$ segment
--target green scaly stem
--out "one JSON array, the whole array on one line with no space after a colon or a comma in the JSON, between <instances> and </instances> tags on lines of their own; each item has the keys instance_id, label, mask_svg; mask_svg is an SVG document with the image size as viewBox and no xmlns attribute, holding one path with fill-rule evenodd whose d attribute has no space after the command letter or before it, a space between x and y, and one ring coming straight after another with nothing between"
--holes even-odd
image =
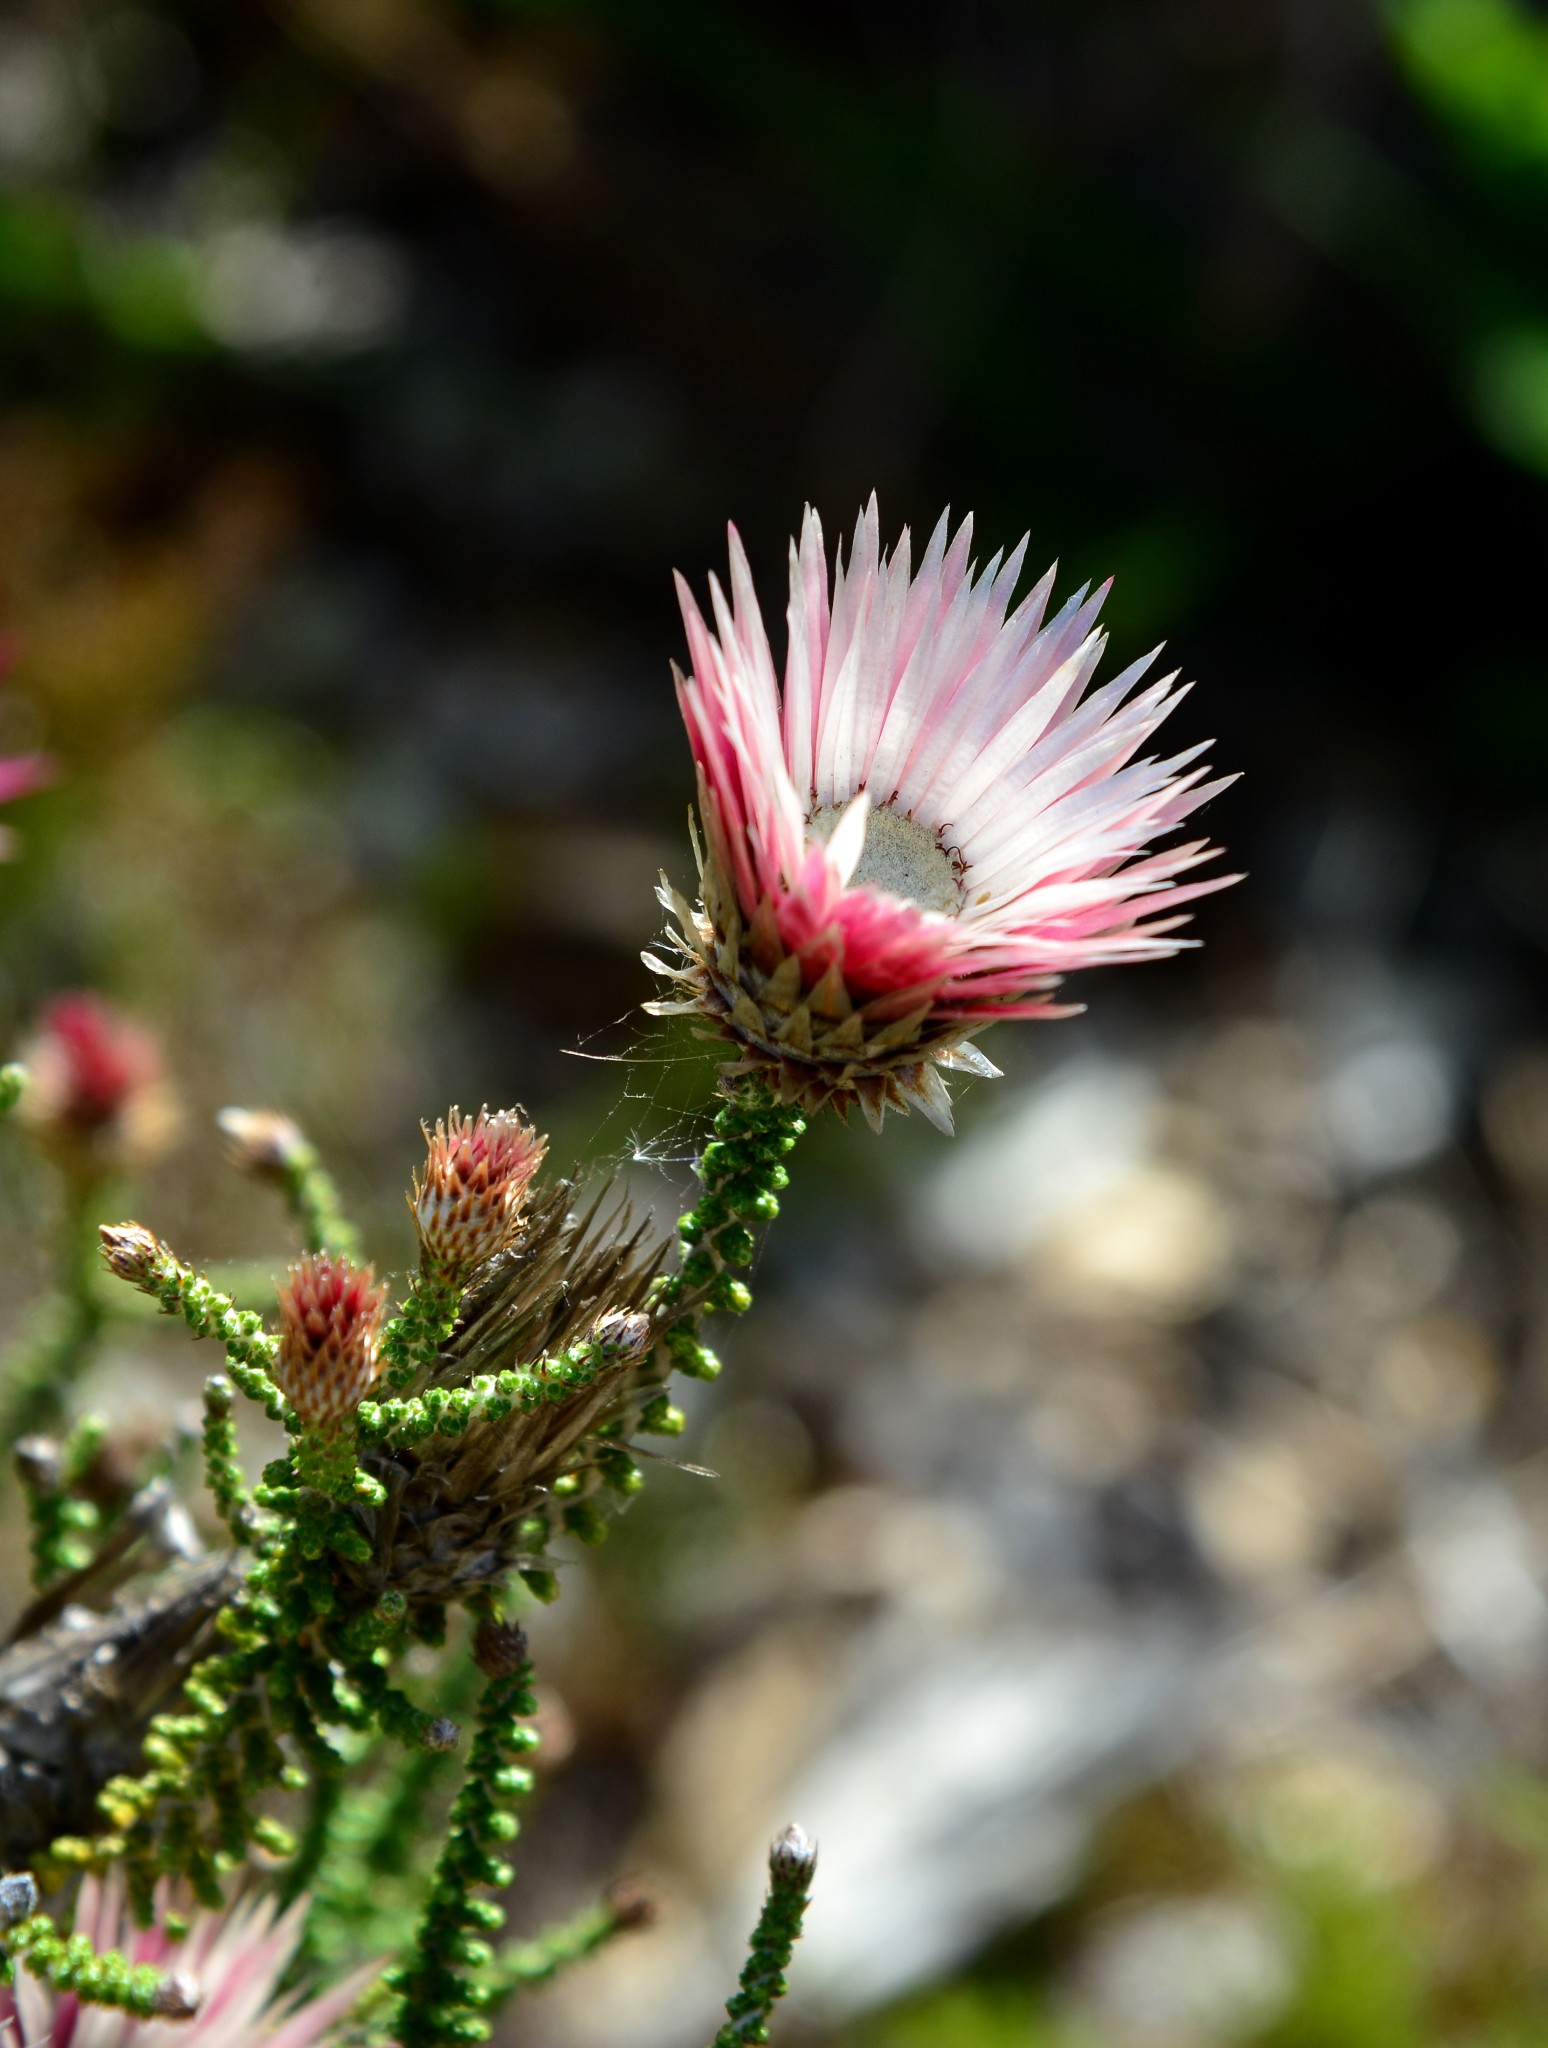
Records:
<instances>
[{"instance_id":1,"label":"green scaly stem","mask_svg":"<svg viewBox=\"0 0 1548 2048\"><path fill-rule=\"evenodd\" d=\"M749 1083L716 1113L713 1137L700 1154L695 1168L705 1193L679 1220L676 1231L685 1250L677 1273L657 1282L651 1304L671 1366L692 1377L711 1379L719 1375L719 1360L700 1341L703 1314L719 1309L741 1314L751 1306L751 1291L731 1270L749 1265L756 1249L753 1228L772 1222L779 1214L779 1195L790 1179L784 1160L806 1128L806 1121L795 1109L776 1103L761 1089Z\"/></svg>"},{"instance_id":2,"label":"green scaly stem","mask_svg":"<svg viewBox=\"0 0 1548 2048\"><path fill-rule=\"evenodd\" d=\"M163 1244L147 1234L142 1263L132 1275L122 1274L159 1304L163 1314L181 1318L195 1336L219 1341L226 1349L230 1377L245 1396L257 1402L273 1420L284 1422L290 1411L268 1372L278 1355L278 1340L264 1329L263 1319L256 1311L240 1310L231 1297L181 1261Z\"/></svg>"},{"instance_id":3,"label":"green scaly stem","mask_svg":"<svg viewBox=\"0 0 1548 2048\"><path fill-rule=\"evenodd\" d=\"M29 1973L58 1993L70 1993L84 2003L112 2007L141 2020L189 2018L194 2008L191 1996L153 1964L136 1964L117 1950L96 1951L87 1935L60 1933L46 1915L35 1914L6 1931L0 1951L0 1983L11 1983L16 1962L24 1962Z\"/></svg>"},{"instance_id":4,"label":"green scaly stem","mask_svg":"<svg viewBox=\"0 0 1548 2048\"><path fill-rule=\"evenodd\" d=\"M278 1170L279 1185L287 1207L299 1227L305 1251L314 1254L328 1252L351 1259L359 1258L360 1236L345 1214L336 1184L323 1165L315 1147L307 1140L288 1148Z\"/></svg>"},{"instance_id":5,"label":"green scaly stem","mask_svg":"<svg viewBox=\"0 0 1548 2048\"><path fill-rule=\"evenodd\" d=\"M492 1375L479 1375L463 1388L432 1388L421 1396L362 1402L356 1413L358 1435L365 1445L413 1446L434 1435L459 1436L480 1419L501 1420L517 1409L530 1412L546 1403L560 1404L593 1380L608 1361L602 1346L587 1342L537 1362L533 1367L507 1369Z\"/></svg>"},{"instance_id":6,"label":"green scaly stem","mask_svg":"<svg viewBox=\"0 0 1548 2048\"><path fill-rule=\"evenodd\" d=\"M715 2037L713 2048L743 2048L768 2041L768 2022L772 2009L787 1989L785 1974L802 1927L816 1862L815 1855L797 1829L790 1830L773 1845L769 1858L770 1879L765 1901L750 1940L748 1958L740 1977L738 1990L727 2003L727 2020Z\"/></svg>"},{"instance_id":7,"label":"green scaly stem","mask_svg":"<svg viewBox=\"0 0 1548 2048\"><path fill-rule=\"evenodd\" d=\"M407 1389L431 1369L456 1325L462 1297L461 1284L437 1272L423 1269L412 1279L400 1313L384 1327L380 1349L384 1380L394 1388Z\"/></svg>"},{"instance_id":8,"label":"green scaly stem","mask_svg":"<svg viewBox=\"0 0 1548 2048\"><path fill-rule=\"evenodd\" d=\"M512 1944L498 1954L487 1979L490 2001L486 2010L495 2011L515 1993L542 1985L593 1953L621 1931L640 1923L638 1918L612 1900L602 1900L539 1934L531 1941Z\"/></svg>"},{"instance_id":9,"label":"green scaly stem","mask_svg":"<svg viewBox=\"0 0 1548 2048\"><path fill-rule=\"evenodd\" d=\"M206 1379L203 1398L204 1416L202 1440L205 1480L217 1510L236 1544L244 1547L252 1542L259 1525L255 1504L242 1476L232 1412L232 1385L224 1374L216 1373Z\"/></svg>"},{"instance_id":10,"label":"green scaly stem","mask_svg":"<svg viewBox=\"0 0 1548 2048\"><path fill-rule=\"evenodd\" d=\"M82 1416L55 1456L46 1440L25 1441L17 1447L16 1466L24 1494L29 1524L32 1586L40 1593L57 1577L86 1563L91 1549L82 1539L98 1529L101 1517L97 1506L74 1491L107 1436L107 1425L100 1416ZM29 1454L35 1448L44 1455L36 1465Z\"/></svg>"},{"instance_id":11,"label":"green scaly stem","mask_svg":"<svg viewBox=\"0 0 1548 2048\"><path fill-rule=\"evenodd\" d=\"M535 1711L530 1662L525 1662L512 1675L489 1677L481 1696L465 1780L453 1808L413 1953L389 1981L402 1999L392 2038L404 2048L445 2048L445 2044L484 2042L492 2031L483 2011L493 2000L489 1985L473 1982L473 1972L489 1967L494 1957L485 1936L503 1923L503 1911L495 1902L471 1897L475 1887L504 1888L513 1875L501 1852L519 1831L509 1805L531 1790L531 1772L515 1760L535 1748L538 1736L525 1722Z\"/></svg>"}]
</instances>

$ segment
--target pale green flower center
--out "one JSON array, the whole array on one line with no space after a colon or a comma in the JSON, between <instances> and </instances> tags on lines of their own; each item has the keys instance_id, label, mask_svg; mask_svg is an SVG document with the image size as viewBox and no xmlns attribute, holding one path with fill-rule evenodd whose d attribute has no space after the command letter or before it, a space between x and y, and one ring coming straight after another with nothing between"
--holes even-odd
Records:
<instances>
[{"instance_id":1,"label":"pale green flower center","mask_svg":"<svg viewBox=\"0 0 1548 2048\"><path fill-rule=\"evenodd\" d=\"M867 816L863 851L851 881L899 897L923 909L955 917L962 906L962 893L956 866L934 831L912 818L884 807L872 807ZM812 813L807 822L807 831L821 843L827 843L843 813L843 807L823 806Z\"/></svg>"}]
</instances>

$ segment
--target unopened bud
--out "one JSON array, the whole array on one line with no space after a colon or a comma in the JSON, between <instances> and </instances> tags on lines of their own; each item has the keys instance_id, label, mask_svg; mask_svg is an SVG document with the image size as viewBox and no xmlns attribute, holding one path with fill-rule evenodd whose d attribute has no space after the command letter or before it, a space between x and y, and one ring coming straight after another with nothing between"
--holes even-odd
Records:
<instances>
[{"instance_id":1,"label":"unopened bud","mask_svg":"<svg viewBox=\"0 0 1548 2048\"><path fill-rule=\"evenodd\" d=\"M37 1910L38 1900L37 1886L30 1872L0 1876L0 1930L12 1928L29 1918Z\"/></svg>"},{"instance_id":2,"label":"unopened bud","mask_svg":"<svg viewBox=\"0 0 1548 2048\"><path fill-rule=\"evenodd\" d=\"M292 1119L278 1112L228 1107L218 1113L216 1122L227 1143L228 1156L238 1169L264 1179L283 1179L309 1147L302 1130Z\"/></svg>"},{"instance_id":3,"label":"unopened bud","mask_svg":"<svg viewBox=\"0 0 1548 2048\"><path fill-rule=\"evenodd\" d=\"M649 1317L641 1313L613 1311L603 1315L594 1327L592 1340L607 1363L631 1363L644 1356L653 1340L653 1327Z\"/></svg>"},{"instance_id":4,"label":"unopened bud","mask_svg":"<svg viewBox=\"0 0 1548 2048\"><path fill-rule=\"evenodd\" d=\"M461 1731L458 1723L449 1717L441 1716L430 1722L421 1735L422 1747L435 1753L447 1753L456 1749L460 1740Z\"/></svg>"},{"instance_id":5,"label":"unopened bud","mask_svg":"<svg viewBox=\"0 0 1548 2048\"><path fill-rule=\"evenodd\" d=\"M432 1131L426 1126L427 1155L423 1177L415 1177L411 1205L424 1257L431 1266L460 1281L503 1248L515 1227L526 1191L546 1152L547 1143L513 1109L490 1114L486 1108L471 1120L454 1108Z\"/></svg>"},{"instance_id":6,"label":"unopened bud","mask_svg":"<svg viewBox=\"0 0 1548 2048\"><path fill-rule=\"evenodd\" d=\"M486 1619L480 1623L475 1635L473 1653L475 1663L486 1676L498 1679L515 1675L528 1661L528 1644L524 1631L514 1623Z\"/></svg>"},{"instance_id":7,"label":"unopened bud","mask_svg":"<svg viewBox=\"0 0 1548 2048\"><path fill-rule=\"evenodd\" d=\"M379 1367L378 1346L387 1297L387 1287L377 1285L371 1267L359 1267L340 1255L321 1253L308 1256L292 1267L279 1289L280 1341L272 1375L304 1424L321 1427L353 1412L374 1384Z\"/></svg>"},{"instance_id":8,"label":"unopened bud","mask_svg":"<svg viewBox=\"0 0 1548 2048\"><path fill-rule=\"evenodd\" d=\"M639 1884L629 1878L616 1882L608 1888L605 1897L619 1931L632 1931L648 1928L656 1922L658 1915L657 1901Z\"/></svg>"},{"instance_id":9,"label":"unopened bud","mask_svg":"<svg viewBox=\"0 0 1548 2048\"><path fill-rule=\"evenodd\" d=\"M798 1825L791 1824L771 1844L768 1861L771 1877L776 1883L807 1886L810 1882L817 1865L817 1849Z\"/></svg>"},{"instance_id":10,"label":"unopened bud","mask_svg":"<svg viewBox=\"0 0 1548 2048\"><path fill-rule=\"evenodd\" d=\"M126 1224L101 1226L99 1232L102 1254L111 1271L119 1278L144 1290L152 1284L160 1267L172 1257L167 1247L151 1232L134 1221Z\"/></svg>"},{"instance_id":11,"label":"unopened bud","mask_svg":"<svg viewBox=\"0 0 1548 2048\"><path fill-rule=\"evenodd\" d=\"M192 1976L182 1972L164 1977L153 1995L153 2012L157 2018L172 2022L182 2022L194 2018L202 2007L204 1996L201 1986Z\"/></svg>"},{"instance_id":12,"label":"unopened bud","mask_svg":"<svg viewBox=\"0 0 1548 2048\"><path fill-rule=\"evenodd\" d=\"M18 1440L13 1451L13 1461L19 1480L33 1492L47 1495L57 1492L62 1478L62 1451L58 1441L43 1435L31 1435Z\"/></svg>"}]
</instances>

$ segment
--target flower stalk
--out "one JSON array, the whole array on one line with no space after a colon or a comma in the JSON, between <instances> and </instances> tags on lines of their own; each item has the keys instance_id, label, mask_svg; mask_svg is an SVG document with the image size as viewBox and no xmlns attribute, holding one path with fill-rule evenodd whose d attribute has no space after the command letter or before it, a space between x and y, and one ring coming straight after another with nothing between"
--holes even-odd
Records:
<instances>
[{"instance_id":1,"label":"flower stalk","mask_svg":"<svg viewBox=\"0 0 1548 2048\"><path fill-rule=\"evenodd\" d=\"M769 1885L752 1937L737 1991L727 2003L727 2021L714 2038L713 2048L743 2048L768 2041L768 2018L787 1988L785 1975L802 1928L817 1862L817 1851L799 1827L791 1825L773 1842L769 1854Z\"/></svg>"},{"instance_id":2,"label":"flower stalk","mask_svg":"<svg viewBox=\"0 0 1548 2048\"><path fill-rule=\"evenodd\" d=\"M490 1617L479 1626L473 1656L486 1677L464 1784L451 1811L447 1840L437 1864L419 1933L410 1959L390 1980L402 1997L393 2034L404 2048L443 2048L443 2044L484 2042L492 2031L486 2012L499 1993L476 1976L495 1960L486 1936L503 1923L503 1909L491 1900L473 1898L474 1889L505 1887L513 1874L503 1853L520 1829L510 1806L532 1789L532 1774L518 1759L531 1753L538 1740L529 1720L536 1708L525 1638L518 1628Z\"/></svg>"}]
</instances>

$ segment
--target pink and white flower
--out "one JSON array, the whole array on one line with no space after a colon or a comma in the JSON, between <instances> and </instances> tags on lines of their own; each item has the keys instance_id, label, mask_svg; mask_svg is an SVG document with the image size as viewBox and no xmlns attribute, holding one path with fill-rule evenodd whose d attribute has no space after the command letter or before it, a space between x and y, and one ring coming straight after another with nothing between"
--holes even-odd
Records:
<instances>
[{"instance_id":1,"label":"pink and white flower","mask_svg":"<svg viewBox=\"0 0 1548 2048\"><path fill-rule=\"evenodd\" d=\"M198 1911L181 1940L165 1930L165 1894L159 1898L155 1925L139 1930L125 1910L123 1885L116 1871L103 1880L89 1875L83 1882L75 1914L75 1932L86 1936L98 1952L117 1948L133 1963L154 1965L181 1993L182 2019L140 2020L114 2008L83 2004L74 1994L55 1992L18 1963L13 1985L0 1989L0 2048L319 2048L335 2039L337 2026L376 1974L370 1967L315 1997L277 1990L300 1942L308 1901L303 1897L281 1914L274 1899L251 1895L224 1912Z\"/></svg>"},{"instance_id":2,"label":"pink and white flower","mask_svg":"<svg viewBox=\"0 0 1548 2048\"><path fill-rule=\"evenodd\" d=\"M1080 591L1049 617L1052 570L1011 610L1027 541L979 573L970 559L971 519L951 534L943 515L915 572L907 529L892 554L882 552L875 497L858 520L847 566L839 552L830 588L820 523L809 507L790 557L789 644L781 686L738 533L730 529L730 599L711 578L712 631L683 579L677 579L692 667L676 684L699 776L704 900L698 913L667 892L682 931L682 964L651 963L679 979L685 999L658 1008L700 1009L743 1050L736 1072L757 1071L785 1100L857 1102L877 1125L885 1108L917 1106L949 1130L950 1110L938 1067L994 1072L966 1040L996 1019L1070 1015L1050 997L1067 971L1175 953L1184 904L1237 878L1183 879L1215 854L1204 839L1149 850L1232 778L1207 781L1201 745L1161 760L1139 752L1184 693L1174 673L1140 687L1154 654L1090 689L1107 638L1094 623L1108 586Z\"/></svg>"}]
</instances>

